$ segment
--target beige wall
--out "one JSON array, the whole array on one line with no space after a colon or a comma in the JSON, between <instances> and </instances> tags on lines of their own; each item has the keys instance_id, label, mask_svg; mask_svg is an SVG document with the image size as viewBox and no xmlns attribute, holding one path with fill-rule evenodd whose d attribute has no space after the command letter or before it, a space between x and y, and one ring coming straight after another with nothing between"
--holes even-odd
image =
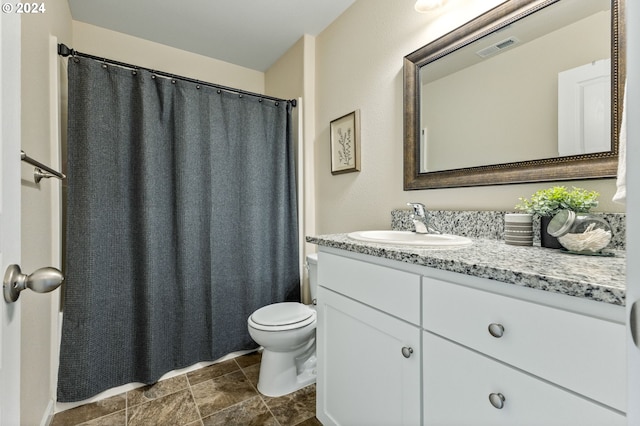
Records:
<instances>
[{"instance_id":1,"label":"beige wall","mask_svg":"<svg viewBox=\"0 0 640 426\"><path fill-rule=\"evenodd\" d=\"M46 13L35 15L22 15L22 103L21 107L22 123L22 148L29 156L59 169L59 150L58 137L60 129L57 114L60 100L57 92L56 69L55 37L61 42L71 43L71 18L67 2L58 0L46 3ZM56 385L55 381L57 364L57 327L59 290L49 294L38 294L26 290L21 294L22 312L21 361L21 423L25 425L39 425L52 408L52 395ZM37 186L33 181L33 167L23 163L22 169L21 238L22 242L21 265L24 272L30 273L41 267L50 266L60 267L60 181L53 179L44 180Z\"/></svg>"},{"instance_id":2,"label":"beige wall","mask_svg":"<svg viewBox=\"0 0 640 426\"><path fill-rule=\"evenodd\" d=\"M316 171L316 233L348 232L355 229L390 228L390 210L404 207L408 201L424 202L430 209L475 210L511 210L521 196L528 197L538 189L548 187L551 183L412 191L403 191L402 172L402 57L496 5L501 1L464 0L450 1L441 12L432 14L419 14L414 11L412 1L359 0L316 38L316 137L315 141ZM329 141L329 121L360 108L361 116L361 172L333 176L330 172ZM615 191L615 179L564 182L601 192L601 211L624 211L623 207L610 201Z\"/></svg>"},{"instance_id":3,"label":"beige wall","mask_svg":"<svg viewBox=\"0 0 640 426\"><path fill-rule=\"evenodd\" d=\"M265 94L286 99L292 99L302 97L304 93L304 59L305 37L302 37L282 56L265 72Z\"/></svg>"},{"instance_id":4,"label":"beige wall","mask_svg":"<svg viewBox=\"0 0 640 426\"><path fill-rule=\"evenodd\" d=\"M264 93L264 73L193 53L81 22L73 20L73 45L69 46L80 52L169 73L257 93Z\"/></svg>"}]
</instances>

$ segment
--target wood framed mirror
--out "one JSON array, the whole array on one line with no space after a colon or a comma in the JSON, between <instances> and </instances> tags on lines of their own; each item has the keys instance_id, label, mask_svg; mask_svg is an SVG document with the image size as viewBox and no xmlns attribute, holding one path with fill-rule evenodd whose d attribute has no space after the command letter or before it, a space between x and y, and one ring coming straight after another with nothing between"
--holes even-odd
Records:
<instances>
[{"instance_id":1,"label":"wood framed mirror","mask_svg":"<svg viewBox=\"0 0 640 426\"><path fill-rule=\"evenodd\" d=\"M512 0L501 4L475 19L406 56L404 60L404 190L460 187L615 177L617 169L618 140L625 76L624 0ZM595 68L596 64L610 75L598 77L599 83L592 87L573 77L574 70ZM567 96L588 100L578 102Z\"/></svg>"}]
</instances>

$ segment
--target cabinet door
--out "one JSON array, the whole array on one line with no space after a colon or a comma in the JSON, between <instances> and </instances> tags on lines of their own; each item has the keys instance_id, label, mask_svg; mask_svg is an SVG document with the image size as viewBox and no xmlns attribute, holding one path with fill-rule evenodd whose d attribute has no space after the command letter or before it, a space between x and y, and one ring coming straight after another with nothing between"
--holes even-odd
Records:
<instances>
[{"instance_id":1,"label":"cabinet door","mask_svg":"<svg viewBox=\"0 0 640 426\"><path fill-rule=\"evenodd\" d=\"M584 426L593 425L622 426L626 424L624 415L556 386L443 338L424 331L423 340L423 362L424 386L423 416L425 425L489 426L535 425ZM494 402L499 407L501 402L500 394L504 399L502 408L496 408L490 400L491 393Z\"/></svg>"},{"instance_id":2,"label":"cabinet door","mask_svg":"<svg viewBox=\"0 0 640 426\"><path fill-rule=\"evenodd\" d=\"M325 425L420 425L420 332L419 328L327 289L319 286L318 298L317 352L318 358L317 395L317 418Z\"/></svg>"}]
</instances>

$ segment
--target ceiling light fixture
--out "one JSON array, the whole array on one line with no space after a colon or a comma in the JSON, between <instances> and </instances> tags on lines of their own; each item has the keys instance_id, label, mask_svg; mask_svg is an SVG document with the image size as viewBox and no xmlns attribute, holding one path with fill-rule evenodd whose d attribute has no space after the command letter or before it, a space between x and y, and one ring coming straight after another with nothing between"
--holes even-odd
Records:
<instances>
[{"instance_id":1,"label":"ceiling light fixture","mask_svg":"<svg viewBox=\"0 0 640 426\"><path fill-rule=\"evenodd\" d=\"M417 12L422 13L427 13L441 7L445 4L447 0L417 0L414 7Z\"/></svg>"}]
</instances>

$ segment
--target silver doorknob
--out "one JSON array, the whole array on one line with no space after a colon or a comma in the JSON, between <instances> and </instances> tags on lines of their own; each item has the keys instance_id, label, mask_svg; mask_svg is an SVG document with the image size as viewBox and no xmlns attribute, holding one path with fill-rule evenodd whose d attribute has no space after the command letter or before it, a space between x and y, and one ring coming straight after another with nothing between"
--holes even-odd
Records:
<instances>
[{"instance_id":1,"label":"silver doorknob","mask_svg":"<svg viewBox=\"0 0 640 426\"><path fill-rule=\"evenodd\" d=\"M505 397L500 393L491 393L489 396L490 403L497 409L501 409L504 407Z\"/></svg>"},{"instance_id":2,"label":"silver doorknob","mask_svg":"<svg viewBox=\"0 0 640 426\"><path fill-rule=\"evenodd\" d=\"M413 349L410 347L403 347L401 350L402 354L405 358L409 358L412 354L413 353Z\"/></svg>"},{"instance_id":3,"label":"silver doorknob","mask_svg":"<svg viewBox=\"0 0 640 426\"><path fill-rule=\"evenodd\" d=\"M4 298L7 303L13 303L18 299L21 291L27 288L39 293L44 293L52 291L59 287L64 280L64 277L58 269L51 267L47 267L41 268L29 275L23 274L19 266L14 264L8 267L5 273L3 284L3 288Z\"/></svg>"},{"instance_id":4,"label":"silver doorknob","mask_svg":"<svg viewBox=\"0 0 640 426\"><path fill-rule=\"evenodd\" d=\"M488 327L489 332L493 337L498 338L502 337L504 333L504 326L500 324L496 323L491 323Z\"/></svg>"}]
</instances>

